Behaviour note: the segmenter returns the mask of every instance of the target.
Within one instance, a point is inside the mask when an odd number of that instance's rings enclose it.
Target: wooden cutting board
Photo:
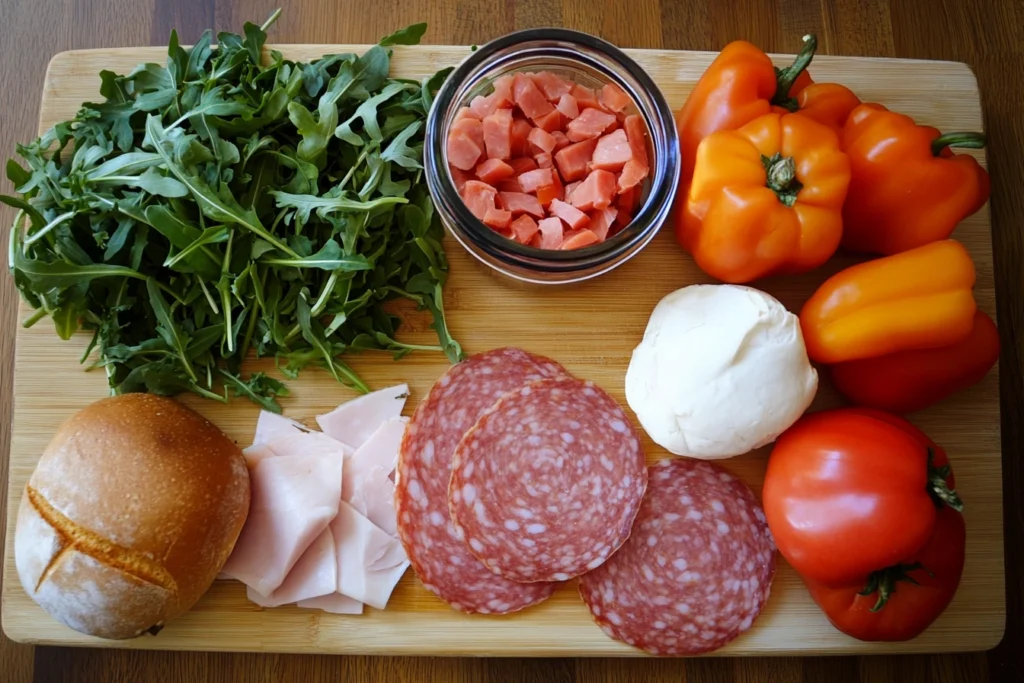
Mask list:
[[[363,616],[338,616],[290,607],[264,610],[247,601],[241,583],[218,581],[193,610],[156,635],[116,643],[83,636],[56,623],[22,591],[15,569],[13,535],[22,490],[54,430],[70,414],[107,394],[103,373],[83,373],[77,361],[88,340],[83,335],[62,343],[46,319],[31,329],[17,329],[7,535],[3,589],[3,627],[10,639],[32,643],[149,649],[440,655],[629,656],[640,652],[607,638],[592,622],[571,581],[543,604],[511,616],[469,616],[454,612],[423,588],[410,570],[384,612],[368,609]],[[912,418],[947,450],[955,468],[968,529],[966,565],[960,589],[946,613],[921,637],[906,643],[863,643],[833,629],[781,556],[770,602],[751,630],[715,655],[941,652],[991,649],[1004,632],[1005,612],[998,384],[995,370],[981,384]],[[446,242],[452,268],[445,299],[451,329],[469,353],[512,344],[560,360],[574,375],[596,381],[625,405],[623,378],[631,354],[658,299],[681,286],[710,281],[677,246],[668,227],[639,256],[608,275],[571,287],[524,287],[498,278],[472,260],[452,239]],[[946,131],[983,129],[976,80],[966,65],[958,63],[820,56],[811,70],[818,81],[842,81],[867,101],[877,101]],[[97,99],[101,68],[125,74],[142,61],[164,62],[162,47],[65,52],[53,58],[45,80],[39,130],[72,116],[82,101]],[[417,353],[395,363],[387,354],[352,357],[351,364],[375,389],[405,380],[412,387],[408,414],[448,365],[441,354]],[[635,50],[629,52],[655,78],[674,109],[680,107],[714,53]],[[968,247],[978,268],[976,294],[980,307],[995,316],[990,214],[987,207],[961,225],[954,236]],[[307,421],[354,395],[321,371],[312,369],[291,385],[294,395],[284,403],[286,414]],[[419,78],[464,58],[469,48],[424,46],[395,49],[392,75]],[[226,406],[183,396],[242,446],[250,444],[258,409],[241,399]],[[758,283],[795,312],[824,278],[854,261],[839,255],[815,273]],[[759,492],[769,448],[722,463]],[[362,51],[361,46],[278,46],[288,58],[308,60],[330,52]],[[402,333],[407,340],[429,342],[433,335],[426,316],[410,311]],[[824,380],[813,410],[841,404],[831,386]],[[668,455],[644,437],[649,462]]]

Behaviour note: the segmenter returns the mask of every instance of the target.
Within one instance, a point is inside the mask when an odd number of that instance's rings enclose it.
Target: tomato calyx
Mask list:
[[[877,592],[879,596],[874,606],[870,608],[870,612],[878,612],[884,607],[892,595],[896,592],[898,581],[907,581],[916,585],[920,584],[908,573],[924,568],[920,562],[905,564],[898,564],[870,573],[865,587],[858,595],[869,596]]]
[[[940,467],[934,466],[934,452],[932,448],[928,448],[928,486],[927,491],[938,509],[945,505],[959,512],[963,511],[963,503],[958,493],[949,487],[946,481],[952,469],[948,463]]]

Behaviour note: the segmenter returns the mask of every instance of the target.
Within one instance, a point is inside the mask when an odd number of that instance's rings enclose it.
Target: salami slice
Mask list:
[[[553,379],[534,382],[503,397],[484,414],[456,448],[449,495],[452,520],[475,556],[494,572],[514,581],[563,581],[603,564],[627,539],[647,484],[647,469],[638,438],[623,410],[610,396],[592,383],[573,379]]]
[[[563,368],[553,361],[513,348],[502,348],[473,356],[452,367],[434,386],[418,407],[403,436],[397,469],[395,498],[399,536],[415,571],[425,586],[460,612],[499,614],[513,612],[543,601],[552,594],[556,584],[521,584],[496,576],[474,557],[456,533],[448,514],[448,494],[452,457],[458,443],[482,413],[506,393],[539,379],[570,376]]]
[[[748,629],[768,599],[774,571],[775,548],[763,511],[750,489],[733,475],[708,462],[682,458],[662,461],[650,468],[649,486],[629,540],[607,563],[580,578],[579,591],[599,626],[611,637],[656,655],[695,655],[720,648]]]

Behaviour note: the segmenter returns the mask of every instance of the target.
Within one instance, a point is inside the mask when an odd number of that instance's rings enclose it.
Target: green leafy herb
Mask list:
[[[368,386],[338,357],[346,352],[387,351],[398,357],[417,350],[443,351],[455,363],[463,352],[446,327],[441,291],[447,272],[440,225],[423,180],[424,120],[449,68],[417,83],[389,78],[391,46],[418,44],[427,27],[419,23],[389,35],[362,55],[329,55],[310,63],[291,62],[275,51],[264,64],[266,31],[279,15],[277,11],[261,27],[248,22],[239,34],[206,32],[188,49],[171,33],[166,64],[142,64],[125,76],[102,70],[99,103],[85,103],[73,120],[59,123],[33,142],[16,148],[24,164],[9,160],[5,172],[19,196],[0,196],[0,201],[16,210],[8,261],[20,293],[35,310],[26,326],[51,316],[58,334],[66,340],[83,328],[91,337],[82,362],[105,371],[113,393],[147,391],[168,395],[188,390],[216,401],[243,395],[267,410],[280,411],[277,398],[289,394],[285,384],[260,372],[245,377],[241,371],[248,354],[272,357],[288,378],[310,365],[322,367],[347,386],[368,392]],[[438,346],[407,344],[397,337],[401,321],[387,311],[395,298],[408,298],[433,315]]]
[[[384,46],[401,45],[418,45],[427,29],[427,23],[418,23],[397,31],[384,38],[380,41],[380,45]]]

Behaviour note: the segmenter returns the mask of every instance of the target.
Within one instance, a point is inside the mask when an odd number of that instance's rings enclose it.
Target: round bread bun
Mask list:
[[[56,619],[78,632],[109,639],[125,639],[160,630],[164,623],[188,610],[210,586],[231,552],[248,513],[250,494],[248,472],[239,448],[213,424],[176,401],[159,396],[133,393],[101,400],[76,413],[60,427],[40,459],[21,500],[14,541],[16,569],[25,591]]]

